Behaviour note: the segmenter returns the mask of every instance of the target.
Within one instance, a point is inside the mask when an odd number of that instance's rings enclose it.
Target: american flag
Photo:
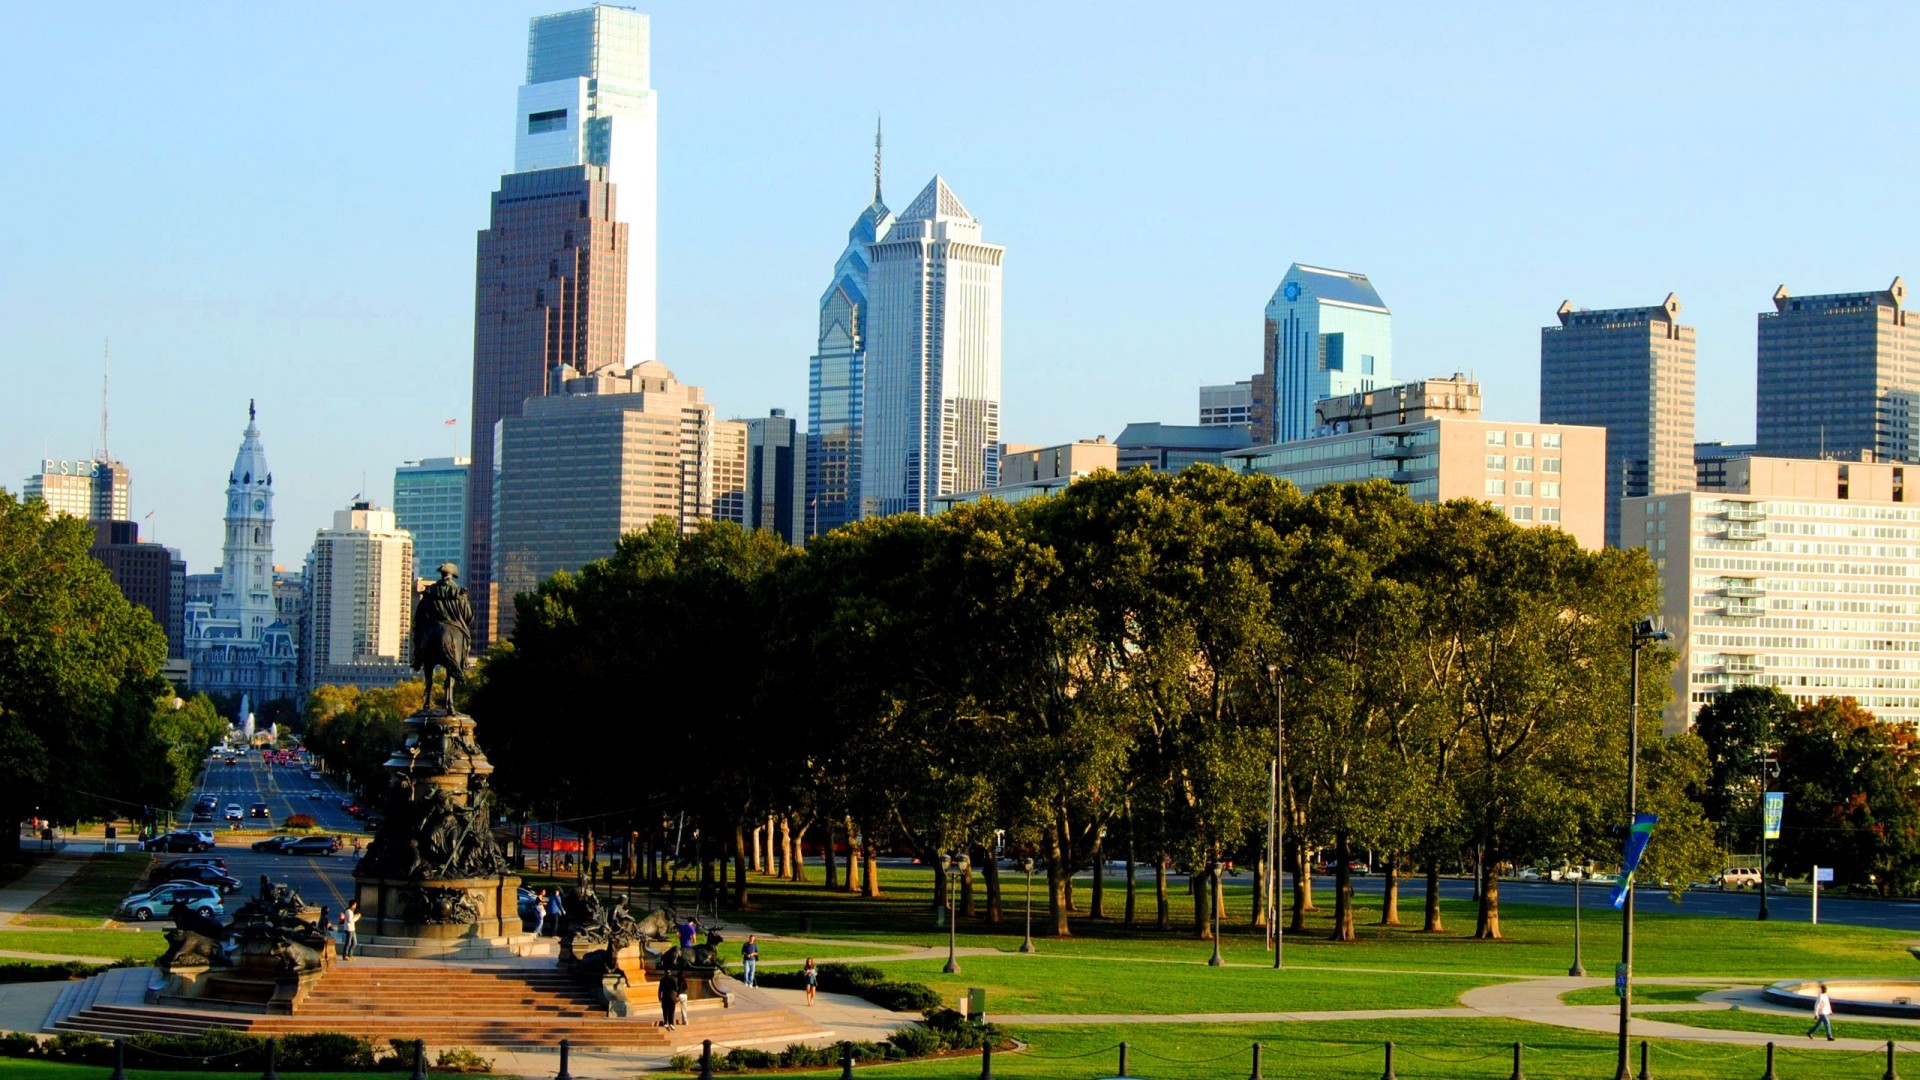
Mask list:
[[[457,419],[450,418],[443,421],[443,426],[455,426],[457,423]]]

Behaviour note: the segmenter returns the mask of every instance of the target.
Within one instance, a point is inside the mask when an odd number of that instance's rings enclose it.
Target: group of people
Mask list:
[[[536,895],[533,933],[542,936],[558,936],[565,909],[560,890],[541,888]]]

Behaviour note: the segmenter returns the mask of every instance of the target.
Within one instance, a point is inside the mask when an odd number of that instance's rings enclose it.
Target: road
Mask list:
[[[185,818],[202,795],[211,794],[219,804],[214,816],[221,819],[229,802],[239,804],[243,813],[259,801],[268,804],[271,818],[244,818],[236,831],[224,820],[197,823],[193,827],[215,831],[219,844],[217,854],[227,861],[230,873],[251,893],[262,873],[293,886],[308,902],[338,911],[352,898],[352,839],[358,834],[364,843],[364,827],[340,806],[346,793],[330,779],[310,779],[304,767],[267,765],[257,753],[248,753],[229,765],[216,754],[187,803]],[[342,852],[332,856],[284,856],[255,853],[248,847],[252,842],[275,834],[277,824],[294,812],[312,815],[322,831],[342,837]],[[239,904],[238,896],[227,901],[229,912]]]

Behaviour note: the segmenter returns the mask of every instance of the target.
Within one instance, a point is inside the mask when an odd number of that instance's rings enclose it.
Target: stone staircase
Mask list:
[[[294,1015],[267,1015],[223,1012],[213,1008],[147,1005],[143,994],[152,969],[115,969],[64,990],[45,1024],[48,1031],[85,1031],[107,1036],[152,1032],[195,1033],[222,1026],[264,1036],[317,1031],[343,1032],[383,1043],[389,1039],[423,1039],[430,1048],[466,1047],[511,1050],[553,1050],[564,1037],[577,1049],[662,1055],[698,1046],[703,1038],[730,1046],[772,1043],[779,1045],[832,1035],[753,989],[738,988],[728,1009],[717,999],[689,1003],[689,1022],[670,1033],[660,1028],[650,990],[636,986],[635,1017],[609,1018],[584,985],[564,971],[543,965],[464,966],[358,959],[333,965]]]

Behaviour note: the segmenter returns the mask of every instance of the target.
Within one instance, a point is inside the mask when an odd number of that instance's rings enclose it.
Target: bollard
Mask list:
[[[1643,1039],[1640,1043],[1640,1068],[1637,1080],[1651,1080],[1648,1062],[1648,1043]]]
[[[1523,1044],[1517,1040],[1513,1045],[1513,1069],[1511,1075],[1511,1080],[1524,1080],[1522,1065]]]
[[[265,1049],[265,1066],[260,1080],[279,1080],[276,1067],[277,1061],[277,1038],[270,1037],[266,1040]]]
[[[1252,1051],[1253,1056],[1252,1069],[1249,1080],[1263,1080],[1262,1073],[1262,1045],[1255,1041]]]
[[[992,1080],[991,1062],[993,1047],[991,1041],[982,1044],[982,1059],[980,1080]]]
[[[1128,1064],[1128,1044],[1123,1040],[1118,1046],[1119,1054],[1119,1063],[1117,1076],[1121,1078],[1129,1077]]]
[[[115,1037],[113,1041],[115,1054],[115,1064],[108,1080],[128,1080],[124,1066],[124,1059],[125,1041],[123,1037]]]
[[[1775,1070],[1775,1043],[1770,1041],[1766,1045],[1766,1069],[1761,1080],[1778,1080]]]
[[[416,1039],[414,1043],[414,1065],[410,1080],[426,1080],[427,1075],[425,1060],[424,1040]]]
[[[1381,1080],[1397,1080],[1393,1068],[1393,1043],[1390,1041],[1385,1043],[1385,1066]]]
[[[1895,1068],[1895,1042],[1889,1039],[1886,1050],[1886,1069],[1882,1080],[1898,1080]]]
[[[842,1042],[841,1047],[841,1080],[853,1080],[853,1054],[851,1042]]]
[[[556,1080],[573,1080],[569,1067],[570,1047],[570,1039],[562,1038],[559,1045],[560,1050],[559,1067]]]
[[[696,1080],[713,1080],[712,1063],[712,1039],[704,1039],[700,1069]]]

